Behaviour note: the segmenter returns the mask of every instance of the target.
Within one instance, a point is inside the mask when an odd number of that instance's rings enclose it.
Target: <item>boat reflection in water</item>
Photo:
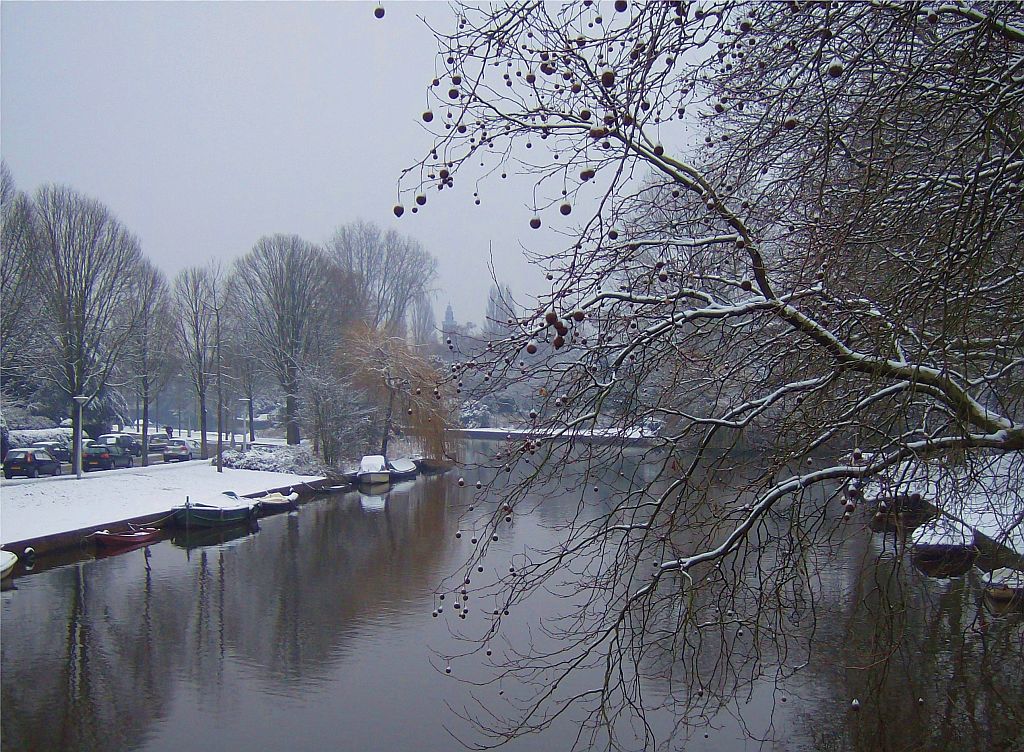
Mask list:
[[[475,515],[493,512],[495,499],[451,477],[423,477],[376,494],[349,493],[313,499],[297,513],[263,518],[258,536],[249,527],[180,531],[140,553],[67,563],[17,580],[20,589],[4,592],[0,715],[4,750],[167,750],[209,747],[230,752],[270,749],[452,752],[451,726],[470,741],[484,742],[452,712],[479,699],[498,709],[520,699],[523,686],[495,679],[494,664],[504,651],[546,639],[536,625],[564,612],[565,598],[544,588],[514,607],[491,659],[481,653],[451,659],[452,677],[434,651],[468,653],[456,630],[485,634],[494,605],[471,591],[465,621],[454,608],[455,586],[439,592],[439,584],[456,572],[461,586],[471,538]],[[789,607],[775,610],[764,596],[763,625],[741,632],[730,623],[683,645],[668,639],[644,646],[637,680],[651,704],[704,713],[703,726],[678,732],[671,746],[732,752],[760,748],[747,735],[763,737],[774,750],[924,750],[939,752],[1024,749],[1021,616],[978,616],[982,587],[971,578],[933,580],[920,575],[889,536],[845,536],[836,550],[804,552],[808,577],[793,582]],[[531,547],[553,547],[560,538],[556,527],[579,514],[579,489],[599,485],[603,494],[588,494],[587,511],[606,511],[616,484],[642,471],[630,455],[598,481],[583,481],[582,466],[564,462],[558,484],[537,489],[487,552],[487,573],[505,571]],[[581,728],[571,708],[542,734],[508,742],[508,752],[571,749]],[[768,545],[735,562],[755,598],[762,564],[778,553]],[[661,741],[677,732],[669,715],[653,709],[648,720]],[[567,691],[586,693],[595,675],[582,675],[565,684]],[[468,460],[495,453],[495,445],[467,444]],[[673,634],[678,616],[666,598],[664,629]],[[741,693],[725,694],[718,688],[737,676],[745,682]],[[860,712],[850,713],[851,698],[859,698]],[[765,521],[788,529],[788,518]],[[710,614],[717,602],[697,603]],[[774,624],[777,642],[764,639]]]
[[[216,527],[176,528],[171,539],[172,544],[180,548],[189,549],[194,549],[199,547],[219,545],[251,535],[259,531],[260,527],[255,518],[235,524]]]

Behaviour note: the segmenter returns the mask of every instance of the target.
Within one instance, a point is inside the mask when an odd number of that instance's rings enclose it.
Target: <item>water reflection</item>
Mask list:
[[[321,499],[289,514],[264,518],[259,531],[214,531],[210,540],[180,537],[103,560],[78,561],[16,580],[17,589],[2,594],[2,732],[4,749],[190,749],[200,744],[225,749],[452,749],[445,723],[472,739],[472,730],[457,722],[449,706],[473,716],[475,696],[493,708],[523,696],[509,679],[471,688],[457,681],[487,682],[496,675],[492,663],[537,637],[536,625],[562,605],[556,592],[542,592],[504,618],[505,638],[488,643],[495,655],[451,656],[471,647],[452,638],[486,632],[494,604],[470,597],[465,620],[453,604],[479,514],[487,504],[472,486],[503,472],[499,466],[399,484],[385,494],[350,494]],[[972,579],[933,582],[910,570],[891,539],[860,532],[835,540],[828,550],[801,547],[799,536],[787,536],[791,520],[780,514],[759,535],[782,545],[735,561],[742,587],[724,601],[713,586],[697,591],[696,612],[715,616],[715,631],[693,632],[676,600],[665,598],[652,612],[654,641],[637,654],[645,704],[701,721],[694,729],[677,728],[671,746],[747,750],[746,736],[774,739],[773,749],[976,750],[1024,748],[1021,615],[996,617],[980,609],[981,590]],[[612,509],[612,496],[636,477],[653,478],[659,465],[638,453],[604,466],[598,477],[579,463],[563,463],[554,482],[538,490],[527,511],[518,512],[481,563],[490,578],[525,560],[527,547],[548,547],[555,539],[551,529],[577,514],[581,488],[593,512]],[[761,569],[778,556],[801,556],[804,575],[787,581],[785,592],[760,593]],[[513,749],[568,749],[579,730],[572,715],[544,736],[517,741]],[[670,713],[654,711],[650,722],[661,740],[674,733]],[[493,457],[496,447],[474,442],[466,451],[469,461]],[[568,692],[590,686],[593,676],[582,676],[565,686]],[[449,580],[444,602],[437,599],[438,584],[455,571],[456,581]],[[756,621],[734,619],[760,610]]]

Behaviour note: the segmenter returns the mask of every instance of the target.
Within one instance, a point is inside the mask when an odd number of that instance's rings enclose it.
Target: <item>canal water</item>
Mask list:
[[[401,484],[385,495],[338,494],[319,498],[291,513],[262,519],[258,529],[179,535],[141,549],[97,559],[89,552],[18,578],[2,595],[0,647],[3,750],[421,750],[432,752],[495,741],[477,727],[494,728],[525,699],[524,687],[498,668],[527,648],[554,650],[559,643],[545,629],[573,600],[557,582],[512,609],[500,635],[478,645],[459,638],[485,633],[496,603],[459,592],[479,513],[495,503],[474,485],[493,480],[492,472],[467,469]],[[767,620],[790,626],[765,645],[734,629],[713,630],[703,638],[696,662],[685,653],[693,648],[653,625],[661,640],[643,651],[638,677],[652,735],[672,750],[1024,750],[1024,632],[1020,614],[997,615],[986,612],[972,578],[933,581],[913,571],[891,539],[869,533],[861,523],[829,539],[826,550],[808,549],[806,605],[787,596],[785,611]],[[557,479],[537,487],[486,552],[479,577],[492,579],[559,540],[559,526],[581,514],[579,488],[587,486],[589,504],[599,511],[629,477],[655,478],[658,468],[637,453],[604,464],[597,475],[580,463],[563,462]],[[584,709],[571,707],[537,733],[508,743],[509,750],[564,750],[589,747],[595,737],[581,731]],[[562,698],[601,685],[602,666],[586,668],[557,687]],[[626,748],[653,747],[639,723],[626,735],[620,723],[617,740]],[[467,464],[494,454],[494,446],[476,442],[465,447]],[[757,591],[760,563],[740,578]],[[689,725],[673,725],[679,714],[688,714]]]

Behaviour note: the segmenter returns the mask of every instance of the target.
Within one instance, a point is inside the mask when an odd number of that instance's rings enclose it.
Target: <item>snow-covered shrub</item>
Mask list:
[[[229,468],[287,473],[310,476],[327,476],[327,469],[305,446],[255,446],[244,452],[239,450],[226,450],[222,453],[223,465]]]
[[[42,441],[51,441],[60,443],[64,448],[70,448],[72,443],[72,430],[68,428],[46,428],[42,429],[12,430],[9,433],[9,441],[12,448],[26,447],[34,443]]]

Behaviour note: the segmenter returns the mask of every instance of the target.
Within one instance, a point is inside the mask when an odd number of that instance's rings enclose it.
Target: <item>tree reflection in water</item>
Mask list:
[[[402,742],[427,750],[452,748],[442,724],[454,721],[444,702],[471,716],[474,697],[515,700],[521,688],[499,667],[518,647],[544,644],[536,625],[564,605],[557,592],[540,592],[508,617],[515,630],[487,643],[465,645],[471,657],[453,660],[455,681],[443,681],[443,660],[431,669],[425,644],[452,653],[450,632],[475,636],[486,626],[489,605],[471,597],[469,619],[460,620],[449,599],[437,601],[439,582],[465,560],[469,542],[454,538],[460,528],[472,535],[468,505],[481,503],[472,489],[445,477],[421,480],[368,511],[354,494],[307,503],[299,512],[264,519],[261,532],[184,550],[167,541],[116,557],[75,563],[16,580],[17,589],[3,593],[2,730],[4,749],[163,749],[201,738],[236,749],[288,739],[295,748],[319,749],[330,738],[343,747],[384,750]],[[789,548],[739,559],[721,586],[695,589],[692,609],[713,626],[695,632],[676,599],[664,598],[650,612],[653,639],[638,649],[636,666],[652,732],[675,749],[705,741],[717,750],[746,750],[746,737],[774,739],[773,749],[864,750],[987,750],[1024,748],[1024,695],[1018,675],[1024,662],[1020,613],[996,616],[979,609],[980,588],[973,580],[930,581],[908,567],[890,537],[861,531],[832,541],[828,551],[807,545],[781,514],[763,534]],[[575,501],[557,488],[542,489],[530,514],[519,514],[487,564],[495,570],[554,540],[550,531],[575,510]],[[803,574],[763,593],[760,567],[795,553],[804,559]],[[552,727],[550,735],[516,740],[513,749],[568,749],[579,729],[570,722]],[[634,456],[606,470],[608,487],[651,469]],[[558,481],[566,489],[585,481],[567,465]],[[284,703],[289,711],[266,721],[267,708]],[[717,573],[711,569],[698,574],[714,584]],[[250,725],[266,738],[246,736]]]

